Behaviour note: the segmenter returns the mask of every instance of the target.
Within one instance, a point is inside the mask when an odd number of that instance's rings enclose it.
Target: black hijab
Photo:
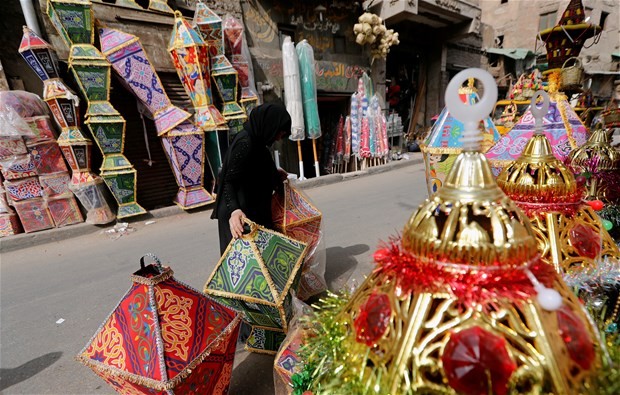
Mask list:
[[[278,133],[285,130],[289,136],[292,124],[290,115],[284,106],[280,104],[268,103],[256,107],[251,113],[248,120],[244,125],[245,130],[247,130],[253,146],[270,146],[275,140]]]

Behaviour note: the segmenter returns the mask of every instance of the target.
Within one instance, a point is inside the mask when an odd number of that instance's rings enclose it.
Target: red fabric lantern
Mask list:
[[[240,315],[235,311],[220,304],[196,290],[175,280],[171,269],[158,263],[145,266],[142,259],[141,269],[132,276],[132,286],[77,358],[91,368],[119,393],[170,394],[199,394],[226,393],[230,382],[239,327]]]

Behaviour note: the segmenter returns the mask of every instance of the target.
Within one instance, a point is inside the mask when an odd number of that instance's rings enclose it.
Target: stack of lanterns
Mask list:
[[[463,151],[458,157],[442,188],[413,214],[406,226],[401,241],[396,240],[374,253],[378,266],[349,300],[330,299],[309,322],[310,333],[302,352],[304,363],[302,371],[291,379],[298,391],[310,390],[313,394],[342,393],[387,393],[438,392],[449,394],[568,393],[584,391],[591,387],[602,361],[602,352],[597,335],[580,303],[549,265],[539,260],[535,236],[529,221],[497,185],[484,155],[480,153],[479,121],[491,111],[497,92],[492,76],[480,69],[470,69],[457,74],[448,87],[445,98],[450,112],[465,125]],[[464,105],[458,98],[458,87],[470,76],[483,82],[485,94],[480,102],[472,106]]]
[[[103,180],[91,172],[91,153],[92,141],[84,136],[80,128],[79,99],[71,89],[67,87],[59,75],[55,61],[56,55],[52,47],[28,28],[24,26],[24,34],[20,45],[19,52],[29,65],[43,81],[43,97],[62,132],[58,138],[58,143],[64,156],[72,171],[71,181],[69,187],[75,194],[87,213],[86,221],[95,224],[103,224],[111,222],[116,218],[110,209],[104,197]],[[112,146],[116,141],[112,140]]]

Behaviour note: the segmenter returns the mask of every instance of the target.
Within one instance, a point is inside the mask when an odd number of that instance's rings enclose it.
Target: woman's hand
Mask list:
[[[236,239],[242,236],[243,232],[244,220],[246,217],[241,208],[233,211],[229,220],[229,223],[232,236]]]
[[[281,181],[283,181],[287,180],[289,173],[288,173],[284,170],[280,168],[278,168],[278,171]]]

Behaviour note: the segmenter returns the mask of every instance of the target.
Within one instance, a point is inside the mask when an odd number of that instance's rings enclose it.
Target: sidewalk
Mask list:
[[[112,228],[118,222],[126,222],[131,223],[142,222],[181,214],[190,215],[195,212],[211,210],[212,204],[197,209],[186,211],[174,205],[159,209],[151,210],[146,214],[138,217],[114,222],[104,225],[94,225],[85,223],[26,234],[24,233],[0,239],[0,253],[12,251],[64,240]],[[342,174],[333,174],[296,182],[296,186],[304,189],[308,189],[375,174],[381,173],[408,166],[423,163],[422,153],[408,153],[410,159],[403,159],[363,170]]]

